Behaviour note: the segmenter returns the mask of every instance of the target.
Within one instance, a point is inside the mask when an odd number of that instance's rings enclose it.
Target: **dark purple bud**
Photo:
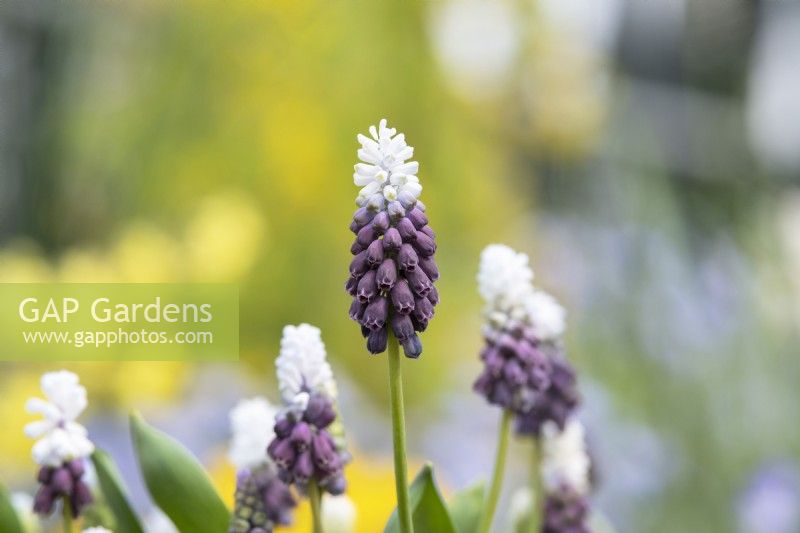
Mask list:
[[[367,225],[360,230],[357,235],[357,242],[364,247],[367,247],[374,240],[379,236],[375,228],[371,225]]]
[[[418,263],[420,267],[426,274],[432,282],[434,282],[439,279],[439,272],[433,256],[424,256],[419,258]]]
[[[368,303],[377,295],[376,274],[375,270],[370,270],[362,277],[358,284],[356,298],[363,303]]]
[[[381,211],[383,212],[378,213],[372,221],[372,225],[378,234],[382,234],[388,229],[389,225],[389,214],[385,211]]]
[[[377,297],[366,307],[362,321],[362,325],[373,331],[380,329],[384,326],[388,315],[388,303],[386,297]]]
[[[424,212],[417,208],[413,208],[408,212],[407,217],[414,225],[417,229],[421,229],[428,224],[428,219]]]
[[[361,326],[361,331],[362,337],[367,338],[371,332],[372,331],[368,328],[362,325]],[[363,322],[363,318],[362,316],[362,320]]]
[[[411,242],[417,239],[417,231],[412,222],[406,217],[403,217],[397,224],[397,228],[401,237],[404,242]]]
[[[494,383],[494,387],[489,396],[489,401],[494,404],[508,407],[512,404],[513,398],[513,393],[509,385],[505,381],[499,380]]]
[[[33,509],[35,513],[42,515],[49,515],[52,511],[54,506],[56,495],[51,487],[46,485],[39,488],[35,496]]]
[[[291,421],[287,418],[279,418],[276,422],[274,426],[274,431],[276,435],[280,438],[284,438],[289,436],[291,432],[293,425]]]
[[[385,200],[383,194],[379,193],[371,195],[366,204],[367,209],[376,212],[382,211],[385,205]]]
[[[505,364],[506,359],[503,357],[498,349],[493,347],[489,347],[482,350],[481,357],[484,362],[486,370],[493,376],[499,376]]]
[[[391,291],[392,305],[397,312],[401,314],[408,314],[412,312],[415,306],[414,298],[408,283],[405,279],[400,278]]]
[[[491,374],[487,370],[483,370],[473,385],[473,390],[478,393],[484,396],[488,397],[491,391],[494,380]]]
[[[37,481],[42,484],[48,484],[54,472],[54,468],[48,466],[44,466],[39,469],[37,476]]]
[[[331,401],[323,395],[319,394],[314,394],[309,400],[304,416],[305,420],[319,429],[325,428],[332,423],[336,416]]]
[[[66,466],[70,471],[71,475],[75,478],[80,478],[84,474],[85,470],[85,466],[83,460],[79,459],[76,459],[69,462]]]
[[[427,329],[429,321],[425,319],[420,319],[412,315],[411,317],[414,327],[417,332],[423,332]]]
[[[363,207],[360,208],[354,213],[353,220],[362,227],[372,220],[376,213]]]
[[[415,269],[414,271],[405,271],[405,277],[411,289],[418,297],[426,297],[430,291],[432,286],[430,281],[426,274],[420,269]]]
[[[385,234],[383,238],[383,245],[385,250],[390,252],[399,249],[402,243],[402,239],[399,232],[396,228],[389,228]]]
[[[363,315],[366,305],[358,300],[359,299],[354,299],[350,306],[349,315],[352,320],[356,321],[360,321]]]
[[[292,473],[296,480],[301,484],[307,483],[313,474],[314,468],[312,457],[310,451],[305,451],[299,454],[292,469]]]
[[[388,331],[385,327],[378,330],[370,332],[367,342],[368,351],[373,354],[383,353],[387,348],[388,336]]]
[[[432,285],[429,293],[427,297],[431,303],[435,306],[439,303],[439,296],[438,291],[435,286]]]
[[[397,220],[405,216],[406,210],[399,201],[393,201],[388,204],[387,211],[389,215],[392,220]]]
[[[289,438],[290,442],[301,451],[307,449],[310,444],[312,436],[311,430],[308,424],[300,421],[293,429]]]
[[[362,226],[362,225],[354,221],[352,221],[349,226],[350,231],[356,234],[358,233]]]
[[[279,467],[287,469],[294,463],[296,455],[294,448],[288,438],[280,439],[278,437],[268,449],[269,454],[273,460]]]
[[[527,377],[521,366],[515,359],[511,359],[503,366],[503,377],[510,383],[517,386],[524,385],[527,381]]]
[[[62,467],[55,470],[52,477],[50,485],[58,494],[68,494],[72,492],[73,486],[73,479],[69,469],[65,467]]]
[[[408,271],[412,271],[416,269],[418,262],[418,257],[412,245],[405,243],[400,247],[398,255],[398,261],[401,270]]]
[[[357,287],[359,279],[358,277],[349,277],[345,285],[346,292],[352,296],[355,296],[357,292]]]
[[[80,514],[81,510],[94,501],[89,487],[81,481],[76,481],[70,500],[73,518],[77,518]]]
[[[356,241],[354,241],[351,245],[350,251],[352,255],[356,255],[361,252],[366,248],[362,246]]]
[[[384,253],[383,244],[382,240],[376,240],[371,243],[367,249],[367,261],[368,265],[372,268],[376,268],[383,261],[384,257]]]
[[[312,444],[312,450],[315,464],[324,470],[331,471],[341,466],[339,457],[335,450],[335,446],[329,434],[325,431],[320,431],[314,436]]]
[[[416,359],[421,355],[422,351],[422,345],[420,340],[417,335],[413,335],[401,342],[406,357]]]
[[[436,250],[436,245],[434,241],[430,236],[425,233],[420,231],[421,232],[417,232],[416,240],[414,244],[415,249],[423,256],[430,256],[434,254]]]
[[[389,291],[394,286],[397,279],[397,269],[394,260],[390,258],[388,258],[383,261],[378,269],[376,278],[377,286],[381,291]]]
[[[338,473],[325,480],[323,486],[327,492],[333,495],[340,495],[344,493],[346,489],[347,485],[346,481],[343,474]]]
[[[352,260],[350,264],[349,269],[351,277],[359,277],[365,273],[369,268],[367,262],[367,254],[366,250],[357,254]]]
[[[435,233],[430,226],[424,226],[424,227],[420,229],[420,231],[435,241],[436,236]]]
[[[421,298],[415,300],[415,308],[413,313],[417,320],[426,322],[430,320],[434,315],[434,311],[433,306],[427,298]]]
[[[396,313],[394,313],[391,318],[391,326],[394,334],[397,338],[401,342],[415,334],[414,327],[411,318],[407,315]]]

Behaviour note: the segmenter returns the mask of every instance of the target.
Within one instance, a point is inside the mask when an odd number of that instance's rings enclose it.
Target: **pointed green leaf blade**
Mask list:
[[[435,480],[432,465],[428,462],[419,472],[409,488],[409,496],[415,532],[455,533],[456,530]],[[385,528],[383,533],[399,533],[400,529],[396,508]]]
[[[19,517],[12,503],[10,493],[4,484],[0,483],[0,531],[11,533],[24,533],[23,527]]]
[[[131,429],[134,445],[142,474],[149,492],[156,504],[172,521],[179,531],[189,531],[199,533],[216,533],[227,531],[230,517],[228,511],[216,492],[210,480],[200,464],[183,445],[167,435],[147,424],[138,413],[132,413],[131,418]]]
[[[485,490],[485,484],[480,482],[455,494],[451,500],[448,507],[457,533],[476,533],[482,510]]]
[[[143,529],[128,500],[127,492],[122,481],[122,478],[112,458],[103,450],[97,449],[91,456],[96,472],[100,488],[107,504],[115,517],[115,533],[142,533]]]

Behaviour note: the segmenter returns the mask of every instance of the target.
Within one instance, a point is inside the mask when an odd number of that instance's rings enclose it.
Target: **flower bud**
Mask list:
[[[406,210],[399,201],[394,201],[389,203],[387,207],[387,211],[391,219],[395,221],[405,216]]]
[[[427,298],[419,298],[415,300],[415,308],[413,312],[414,317],[418,320],[427,322],[433,317],[434,313],[433,306]]]
[[[376,268],[383,261],[384,257],[384,245],[382,241],[378,239],[374,241],[368,246],[367,251],[367,262],[370,268]]]
[[[359,226],[363,226],[370,222],[375,216],[375,212],[371,211],[366,208],[362,207],[357,210],[354,214],[353,219]]]
[[[371,222],[372,226],[378,234],[382,234],[388,229],[390,220],[389,215],[386,211],[380,211]]]
[[[389,291],[395,285],[397,278],[397,271],[394,260],[390,258],[386,258],[381,264],[377,271],[376,278],[377,287],[382,291]]]
[[[428,219],[423,211],[415,207],[407,212],[407,217],[414,225],[418,230],[421,229],[428,224]]]
[[[54,471],[50,484],[57,493],[62,494],[68,494],[72,492],[73,484],[73,478],[67,467],[61,467]]]
[[[275,439],[268,449],[268,452],[273,460],[279,467],[287,469],[294,463],[296,456],[295,451],[289,439],[285,437],[285,439]]]
[[[356,255],[366,249],[362,246],[360,245],[356,239],[351,245],[350,251],[351,255]]]
[[[398,221],[397,228],[401,237],[404,242],[411,242],[417,239],[417,231],[412,222],[406,217],[404,217]]]
[[[434,254],[436,250],[436,245],[432,237],[421,231],[416,233],[416,237],[414,245],[415,249],[423,256],[430,256]]]
[[[349,269],[351,277],[359,277],[365,273],[368,269],[367,258],[367,251],[362,251],[355,256],[352,260],[350,264]]]
[[[390,252],[394,251],[399,249],[402,244],[402,239],[399,232],[396,228],[393,227],[388,229],[384,236],[383,240],[383,244],[385,251]]]
[[[398,255],[398,261],[401,271],[412,271],[416,269],[418,262],[418,257],[412,245],[405,243],[401,245]]]
[[[388,316],[388,306],[387,299],[383,297],[377,297],[367,307],[364,313],[362,324],[372,331],[382,328],[384,325]]]
[[[424,226],[420,231],[429,237],[431,238],[429,239],[435,240],[436,236],[435,233],[430,226]]]
[[[386,350],[388,339],[388,331],[385,327],[380,329],[370,332],[367,339],[367,348],[370,353],[375,354],[381,353]]]
[[[405,272],[405,276],[412,291],[419,297],[425,297],[431,290],[432,285],[426,274],[420,269],[413,269],[415,270]]]
[[[378,234],[375,228],[371,225],[367,225],[362,228],[359,231],[357,235],[357,243],[364,247],[368,247],[371,242],[377,238]]]
[[[422,345],[420,340],[417,335],[413,335],[401,342],[406,357],[416,359],[421,355],[422,351]]]
[[[426,274],[433,283],[439,279],[439,271],[434,259],[433,260],[433,256],[424,256],[418,258],[418,264]]]
[[[404,314],[408,314],[412,312],[415,306],[415,301],[408,283],[405,279],[401,278],[397,282],[391,291],[391,296],[392,304],[397,313]]]
[[[370,270],[362,277],[358,284],[356,298],[362,303],[368,303],[377,295],[376,274],[375,270]]]
[[[314,473],[314,467],[310,449],[309,451],[305,451],[298,455],[297,460],[296,460],[292,469],[292,473],[299,484],[306,484]]]
[[[295,447],[301,450],[307,449],[311,442],[312,434],[311,430],[308,424],[301,422],[294,426],[290,435],[289,440]]]
[[[401,342],[411,336],[415,334],[414,327],[411,318],[407,315],[396,313],[391,315],[391,324],[392,330],[396,338]]]
[[[354,299],[350,307],[349,315],[352,320],[356,321],[360,321],[363,315],[366,305],[358,300],[359,299]]]

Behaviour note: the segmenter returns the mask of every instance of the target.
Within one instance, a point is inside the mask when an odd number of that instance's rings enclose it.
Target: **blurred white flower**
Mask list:
[[[773,166],[793,170],[800,168],[800,119],[800,100],[797,96],[797,89],[800,83],[800,10],[796,4],[775,2],[765,6],[765,14],[759,26],[749,76],[747,118],[750,142],[758,155]]]
[[[321,338],[321,331],[317,328],[308,324],[301,324],[297,326],[290,325],[284,326],[280,354],[276,360],[277,376],[280,393],[285,404],[301,411],[305,409],[309,397],[309,393],[316,392],[324,394],[331,399],[335,399],[337,395],[336,387],[333,377],[332,369],[326,359],[326,350]]]
[[[484,249],[481,254],[477,279],[479,292],[486,302],[490,309],[505,312],[520,305],[533,291],[532,282],[534,275],[529,265],[529,260],[526,254],[517,252],[508,246],[501,244],[491,244]]]
[[[228,457],[237,470],[245,468],[255,468],[268,462],[266,447],[273,440],[275,417],[278,411],[265,398],[258,397],[250,399],[241,399],[229,414],[232,437]]]
[[[413,147],[406,145],[404,133],[397,134],[395,128],[388,128],[386,119],[381,119],[377,128],[373,124],[369,129],[371,138],[358,133],[357,138],[362,147],[358,150],[358,157],[362,162],[355,165],[355,171],[353,177],[355,185],[362,187],[356,200],[361,205],[365,204],[370,197],[381,192],[386,200],[394,201],[403,193],[418,197],[422,189],[417,176],[419,165],[416,161],[405,162],[413,156]]]
[[[567,487],[581,494],[586,494],[589,489],[589,479],[590,459],[586,451],[585,445],[584,426],[576,419],[571,419],[561,432],[557,425],[551,421],[546,422],[542,427],[543,441],[543,457],[541,467],[542,479],[545,490],[551,493],[558,492],[562,487]]]
[[[528,519],[534,504],[534,497],[533,490],[529,487],[521,487],[513,493],[508,512],[509,518],[509,522],[516,531],[520,530],[524,524]]]
[[[112,531],[103,527],[92,527],[83,530],[83,533],[113,533]]]
[[[352,533],[355,529],[357,511],[353,502],[347,495],[333,496],[325,493],[322,506],[322,521],[325,531],[329,533]]]
[[[70,460],[89,456],[94,450],[94,446],[88,438],[86,429],[75,421],[87,405],[86,389],[80,385],[78,376],[68,371],[44,373],[41,379],[41,388],[47,399],[33,398],[29,399],[26,405],[27,412],[43,415],[45,419],[29,423],[25,427],[25,433],[29,438],[38,439],[32,450],[33,459],[39,465],[57,467]]]
[[[444,71],[446,81],[453,91],[471,100],[481,100],[494,97],[501,93],[510,80],[520,49],[520,30],[516,13],[508,2],[492,2],[477,0],[455,0],[435,5],[431,18],[431,37],[436,55]]]
[[[540,290],[536,290],[525,299],[524,304],[527,314],[533,330],[537,338],[548,341],[553,340],[564,334],[565,326],[566,310],[549,294]]]

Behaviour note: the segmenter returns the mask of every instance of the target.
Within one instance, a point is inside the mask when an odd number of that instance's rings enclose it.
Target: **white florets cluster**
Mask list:
[[[525,323],[531,327],[536,335],[543,340],[555,340],[563,334],[565,327],[565,311],[552,296],[545,292],[534,288],[533,284],[534,274],[529,265],[529,259],[527,255],[502,244],[493,244],[486,247],[481,254],[479,270],[477,277],[479,292],[486,302],[486,316],[491,326],[501,329],[512,325]]]
[[[348,533],[354,531],[357,514],[356,508],[350,497],[345,494],[335,496],[325,493],[322,508],[322,520],[325,531],[329,533]]]
[[[315,392],[325,394],[332,400],[336,398],[337,392],[331,368],[326,358],[326,350],[321,338],[321,330],[308,324],[301,324],[297,326],[288,325],[284,327],[281,343],[280,354],[276,359],[277,375],[279,388],[284,404],[291,408],[301,411],[305,410],[310,394]]]
[[[378,127],[370,126],[369,131],[371,138],[358,133],[357,138],[361,146],[357,153],[362,163],[355,164],[354,181],[355,185],[362,187],[357,198],[357,205],[365,206],[373,196],[390,202],[406,196],[414,201],[422,191],[417,175],[419,163],[415,161],[408,161],[413,155],[413,147],[406,145],[404,133],[397,134],[395,128],[388,128],[386,119],[382,119]],[[376,207],[383,204],[381,200]]]
[[[590,460],[586,450],[584,426],[577,420],[572,418],[566,425],[562,432],[552,420],[547,422],[542,426],[543,443],[543,458],[541,468],[542,479],[545,490],[550,493],[554,493],[566,487],[582,495],[588,494],[590,482],[589,478]]]
[[[232,436],[228,457],[237,470],[245,468],[255,468],[270,463],[265,449],[274,437],[274,426],[277,409],[264,398],[256,396],[256,398],[240,400],[229,414],[229,418]]]
[[[94,446],[88,438],[86,428],[75,421],[87,406],[86,389],[80,385],[78,375],[68,371],[44,373],[41,379],[41,389],[47,399],[35,398],[29,399],[26,405],[27,412],[43,415],[44,419],[26,424],[25,431],[27,436],[37,440],[32,449],[33,460],[39,465],[57,467],[68,461],[88,457],[94,450]]]

